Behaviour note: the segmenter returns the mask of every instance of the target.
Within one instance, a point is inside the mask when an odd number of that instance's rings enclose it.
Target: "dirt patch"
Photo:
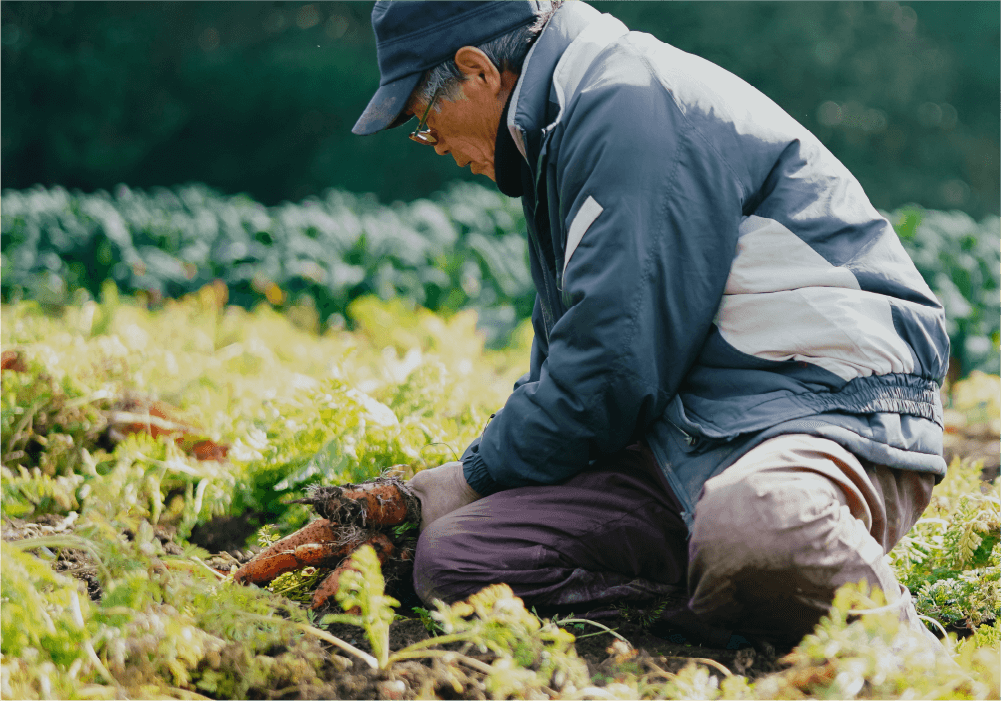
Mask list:
[[[189,542],[213,553],[225,551],[238,557],[234,551],[242,551],[246,546],[246,542],[260,529],[262,522],[260,513],[248,511],[237,517],[229,516],[217,516],[205,523],[197,526],[193,529],[189,538]]]
[[[944,437],[944,458],[948,464],[956,457],[965,458],[977,461],[983,461],[981,479],[985,481],[992,481],[999,476],[999,468],[1001,468],[1001,442],[998,437],[985,432],[976,433],[971,432],[967,434],[946,433]]]
[[[666,672],[677,672],[693,658],[704,658],[718,662],[733,672],[753,678],[777,671],[781,666],[777,660],[790,650],[777,649],[768,643],[755,641],[754,646],[749,645],[736,649],[723,649],[676,641],[654,634],[649,628],[625,619],[609,619],[601,621],[627,640],[633,648],[639,651],[638,657],[653,659]],[[588,631],[575,628],[571,631],[577,636],[575,647],[578,655],[586,661],[594,681],[600,685],[603,677],[609,677],[615,655],[607,650],[617,638],[606,632]]]
[[[54,571],[70,575],[84,582],[87,588],[88,595],[92,601],[99,601],[103,595],[103,591],[100,581],[97,576],[97,568],[94,560],[86,551],[74,549],[64,549],[59,551],[58,558],[51,564]]]

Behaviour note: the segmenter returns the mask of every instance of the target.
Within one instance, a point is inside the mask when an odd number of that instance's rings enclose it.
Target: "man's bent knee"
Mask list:
[[[421,532],[415,551],[413,579],[415,590],[420,599],[428,605],[437,598],[450,604],[466,597],[479,588],[468,580],[475,579],[470,571],[470,545],[468,540],[447,515],[435,521]],[[464,582],[461,578],[463,571],[467,575]]]
[[[868,534],[864,524],[851,514],[843,492],[826,476],[811,471],[791,471],[780,474],[766,471],[709,483],[697,506],[690,548],[689,582],[692,610],[710,621],[727,624],[737,629],[780,630],[795,638],[809,631],[828,609],[836,587],[854,574],[869,579],[870,566],[860,566],[860,560],[882,559],[882,550]]]
[[[757,567],[772,568],[794,564],[802,551],[826,546],[832,535],[832,531],[843,517],[852,518],[845,505],[843,494],[829,479],[815,473],[803,472],[787,475],[778,481],[767,474],[752,474],[741,480],[709,485],[697,505],[689,549],[690,562],[705,560],[717,562],[716,566],[734,570]]]

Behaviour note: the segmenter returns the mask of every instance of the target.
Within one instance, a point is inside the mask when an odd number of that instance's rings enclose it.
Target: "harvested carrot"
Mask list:
[[[155,438],[162,436],[173,437],[175,444],[187,453],[202,461],[208,460],[225,461],[230,446],[217,443],[202,435],[197,428],[177,419],[173,415],[179,411],[162,401],[140,396],[130,396],[117,402],[115,409],[107,413],[109,422],[116,433],[121,436],[139,433],[147,433]]]
[[[228,454],[229,446],[222,444],[218,444],[209,439],[204,439],[194,444],[191,448],[190,452],[194,455],[196,459],[203,461],[207,460],[224,461]],[[182,439],[177,439],[176,441],[179,445]]]
[[[394,526],[409,520],[419,523],[419,500],[406,492],[402,482],[394,479],[379,479],[358,485],[350,484],[334,487],[319,487],[313,490],[309,496],[294,503],[310,504],[322,516],[342,524],[352,523],[363,526]]]
[[[191,426],[175,420],[169,406],[163,402],[145,397],[133,396],[121,400],[117,403],[114,411],[110,413],[109,418],[119,432],[127,435],[144,432],[156,438],[162,435],[183,434],[192,430]]]
[[[332,597],[334,597],[339,588],[341,577],[346,570],[353,569],[351,560],[348,556],[336,569],[327,576],[314,593],[311,606],[312,610],[317,610],[325,606]],[[393,555],[395,547],[385,534],[375,533],[356,547],[367,544],[373,547],[379,559],[380,565],[384,565],[387,559]],[[355,608],[347,613],[359,613]]]
[[[234,576],[234,581],[256,583],[269,582],[279,575],[301,566],[295,555],[298,546],[321,543],[334,543],[339,540],[339,534],[327,519],[319,519],[292,534],[275,542],[237,570]]]
[[[354,550],[357,546],[357,541],[342,543],[310,543],[297,546],[294,553],[301,566],[328,566],[341,559]]]
[[[398,487],[392,484],[373,484],[372,488],[362,488],[343,491],[343,498],[353,500],[362,504],[364,518],[372,524],[389,526],[401,524],[407,517],[407,505]]]
[[[273,580],[283,573],[291,571],[301,567],[293,551],[275,553],[267,557],[261,558],[257,557],[240,567],[234,575],[234,581],[238,583],[265,584]]]

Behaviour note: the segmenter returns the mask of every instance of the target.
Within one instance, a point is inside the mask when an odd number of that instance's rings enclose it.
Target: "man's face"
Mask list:
[[[463,167],[469,165],[472,173],[483,174],[495,181],[494,156],[497,131],[507,98],[518,78],[509,71],[499,72],[482,51],[473,47],[462,47],[456,54],[456,62],[467,78],[462,84],[462,97],[452,102],[439,97],[427,116],[427,125],[438,142],[433,145],[439,155],[451,154],[458,166]],[[428,107],[424,100],[412,100],[406,111],[420,118]]]

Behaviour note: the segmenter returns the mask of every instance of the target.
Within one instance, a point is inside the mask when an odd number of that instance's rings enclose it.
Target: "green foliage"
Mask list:
[[[36,539],[2,544],[3,663],[3,697],[8,698],[165,698],[197,689],[232,698],[246,698],[250,689],[269,689],[271,683],[315,680],[325,657],[315,640],[298,636],[284,620],[305,621],[304,612],[263,590],[221,584],[216,574],[187,558],[166,558],[148,523],[129,540],[123,537],[119,526],[90,516],[69,542],[74,548],[82,538],[105,565],[97,571],[104,594],[99,602],[92,602],[82,591],[81,582],[53,572],[47,563],[27,551],[43,553],[42,542],[58,548],[53,539]],[[268,653],[279,645],[289,648],[287,653],[273,656]]]
[[[330,614],[323,617],[321,624],[346,623],[364,628],[381,669],[406,659],[439,658],[449,661],[458,661],[484,674],[483,685],[493,698],[529,698],[549,688],[573,692],[587,680],[587,666],[577,657],[573,645],[575,637],[552,622],[542,622],[528,611],[507,585],[500,584],[487,587],[465,600],[449,606],[439,601],[430,616],[441,629],[442,633],[389,654],[389,623],[394,619],[393,608],[400,603],[383,594],[384,585],[377,557],[371,546],[365,546],[352,557],[353,570],[345,571],[336,597],[344,610],[357,607],[359,614]],[[466,643],[464,650],[473,647],[493,658],[489,665],[460,653],[441,649],[445,644]]]
[[[787,658],[792,664],[791,668],[755,683],[754,688],[757,698],[790,697],[795,691],[814,698],[898,698],[905,694],[915,698],[990,698],[998,693],[997,652],[987,648],[970,648],[955,660],[943,649],[936,651],[923,634],[910,628],[900,619],[896,610],[870,614],[864,612],[882,607],[886,601],[877,589],[870,593],[864,584],[842,586],[835,599],[833,609]],[[851,616],[855,610],[861,610],[863,615]]]
[[[577,684],[586,677],[586,670],[576,658],[573,646],[573,636],[552,622],[541,623],[538,618],[525,609],[521,600],[515,596],[506,584],[488,586],[465,601],[448,606],[439,602],[436,611],[431,614],[444,630],[444,635],[431,639],[437,646],[450,639],[470,640],[483,652],[489,651],[501,659],[510,659],[512,664],[536,671],[537,683],[548,684],[560,673],[564,683],[568,681]],[[409,655],[405,649],[398,654],[399,659]],[[408,649],[413,650],[419,643]]]
[[[275,581],[270,589],[235,586],[203,564],[205,554],[184,542],[191,528],[217,514],[263,508],[280,526],[261,530],[261,544],[272,541],[303,517],[281,501],[316,480],[362,479],[398,462],[417,470],[452,458],[478,432],[524,368],[530,333],[523,328],[509,351],[488,351],[471,311],[444,317],[367,297],[349,307],[356,329],[315,334],[268,309],[222,308],[214,287],[151,312],[125,297],[46,313],[30,302],[3,307],[2,345],[23,355],[27,371],[3,371],[3,518],[63,515],[73,531],[2,544],[0,694],[5,698],[165,698],[201,694],[221,698],[247,698],[321,686],[347,668],[346,658],[328,653],[301,604],[324,572],[316,569]],[[965,462],[952,465],[924,518],[892,554],[899,576],[915,593],[920,611],[943,623],[974,628],[970,638],[954,646],[955,669],[933,655],[890,615],[851,615],[850,611],[879,607],[879,596],[859,591],[840,594],[832,616],[801,644],[789,670],[754,680],[735,675],[719,682],[710,664],[699,662],[667,675],[624,655],[601,688],[590,686],[570,632],[532,615],[506,587],[493,587],[451,607],[440,604],[425,615],[440,635],[393,652],[385,635],[397,604],[385,596],[381,573],[371,553],[357,555],[355,572],[345,574],[341,605],[361,609],[352,621],[372,631],[376,665],[396,674],[412,659],[430,659],[434,670],[466,670],[486,694],[498,697],[706,698],[939,697],[978,698],[998,696],[998,487],[981,487],[978,466]],[[111,446],[100,438],[120,397],[137,393],[159,396],[214,439],[232,445],[228,462],[196,461],[166,436],[133,435]],[[996,413],[995,378],[976,374],[953,387],[952,409],[975,421]],[[52,570],[53,563],[73,552],[83,554],[102,596],[90,601],[79,582]],[[164,546],[171,532],[183,552]]]
[[[177,528],[183,536],[216,514],[256,510],[285,529],[305,522],[306,507],[285,505],[282,498],[320,480],[365,480],[398,463],[416,470],[451,460],[479,433],[491,412],[501,406],[524,361],[528,336],[519,332],[517,345],[508,351],[486,351],[473,312],[456,313],[447,319],[402,305],[361,298],[351,307],[356,333],[331,332],[320,338],[267,308],[248,313],[236,308],[220,309],[212,287],[153,313],[127,301],[67,308],[58,319],[29,303],[3,308],[3,348],[16,347],[27,358],[28,371],[3,373],[3,462],[0,472],[4,516],[26,517],[91,509]],[[228,463],[195,460],[171,441],[135,434],[112,448],[106,436],[117,401],[131,395],[150,395],[176,405],[178,417],[200,428],[214,440],[232,445]],[[92,334],[95,318],[104,319],[104,333]]]
[[[88,196],[59,188],[4,192],[0,229],[3,261],[2,295],[6,301],[24,298],[65,305],[80,290],[97,299],[107,280],[126,293],[142,292],[151,301],[188,294],[217,279],[226,285],[230,302],[248,307],[263,303],[290,310],[305,325],[321,323],[343,324],[348,302],[367,293],[400,298],[445,313],[466,306],[489,309],[486,326],[505,333],[530,312],[534,297],[528,269],[520,203],[482,187],[458,184],[434,199],[385,207],[369,197],[331,190],[324,198],[267,208],[244,196],[226,197],[198,185],[145,192],[119,187],[113,196],[102,191]]]
[[[432,616],[430,611],[422,607],[412,607],[411,612],[419,618],[424,626],[426,631],[433,636],[436,636],[443,633],[443,629],[439,625]]]
[[[1001,335],[1001,271],[1001,221],[996,217],[985,217],[979,224],[963,212],[928,211],[914,207],[902,209],[888,215],[917,268],[945,307],[953,355],[961,364],[963,375],[976,369],[995,374],[999,366],[999,339]]]
[[[957,458],[950,467],[945,480],[936,488],[931,504],[922,518],[891,552],[890,557],[900,581],[914,593],[918,611],[945,624],[976,627],[983,621],[1001,617],[1001,505],[998,483],[981,488],[979,478],[981,466],[979,462],[961,461]]]
[[[972,636],[960,641],[957,645],[957,650],[961,652],[967,647],[982,648],[996,648],[1001,649],[1001,619],[996,619],[993,625],[988,625],[984,624],[977,627]]]
[[[2,245],[2,297],[8,301],[26,299],[59,306],[99,296],[103,304],[92,308],[87,326],[92,335],[102,335],[116,312],[119,289],[154,303],[216,285],[217,294],[247,308],[262,305],[283,309],[303,328],[338,327],[367,313],[355,301],[368,295],[400,300],[400,310],[420,305],[449,316],[460,308],[474,308],[491,344],[502,342],[519,320],[529,317],[535,297],[528,267],[523,215],[519,203],[481,186],[457,184],[432,199],[383,207],[370,197],[335,191],[297,203],[268,208],[243,196],[227,197],[197,185],[146,192],[120,187],[114,193],[73,194],[60,187],[4,192],[0,226]],[[911,206],[887,214],[923,276],[945,305],[953,351],[965,374],[976,369],[997,373],[1001,340],[1001,239],[996,215],[977,222],[961,212],[936,212]],[[416,346],[414,336],[399,332],[392,343],[403,352]],[[398,310],[376,312],[376,316],[405,316]]]
[[[4,614],[2,618],[2,654],[16,657],[31,656],[30,650],[44,650],[56,664],[68,665],[82,655],[81,644],[85,637],[74,610],[89,611],[90,600],[78,594],[78,583],[70,578],[53,572],[45,562],[3,542],[2,590]]]
[[[22,373],[4,372],[4,419],[2,439],[7,448],[0,474],[3,495],[2,512],[5,517],[28,517],[50,512],[65,514],[73,510],[96,508],[110,514],[130,513],[131,520],[146,519],[156,524],[164,514],[166,495],[180,492],[186,496],[170,506],[167,520],[187,531],[197,522],[223,510],[229,503],[234,479],[215,463],[201,463],[191,460],[172,443],[155,441],[144,434],[131,435],[109,454],[98,441],[109,426],[110,391],[104,390],[88,394],[62,388],[43,370],[37,367]],[[73,383],[67,379],[64,384],[70,388]]]

